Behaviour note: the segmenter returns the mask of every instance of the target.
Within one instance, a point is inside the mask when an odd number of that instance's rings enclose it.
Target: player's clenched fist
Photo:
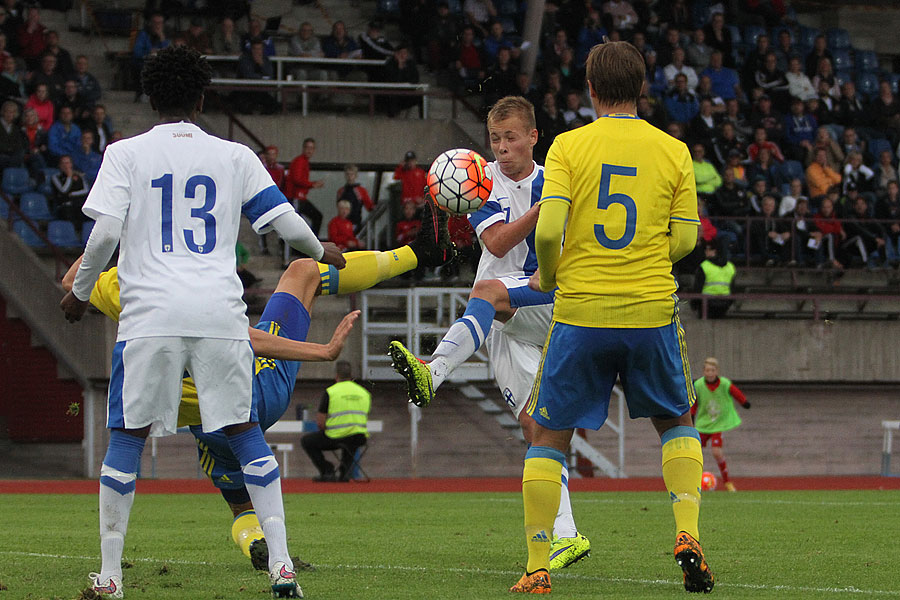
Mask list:
[[[322,242],[324,252],[319,262],[335,266],[339,269],[345,268],[346,260],[341,251],[333,242]]]
[[[60,309],[64,312],[66,320],[71,323],[79,321],[86,312],[89,302],[79,300],[70,290],[64,297],[60,303]]]

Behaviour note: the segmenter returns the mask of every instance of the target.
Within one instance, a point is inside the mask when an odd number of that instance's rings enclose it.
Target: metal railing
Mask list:
[[[315,65],[320,67],[324,70],[336,70],[341,67],[350,67],[373,68],[383,67],[386,63],[387,59],[380,60],[374,59],[346,58],[276,56],[269,56],[268,60],[275,65],[275,79],[281,81],[286,80],[285,65]],[[225,62],[237,64],[241,55],[207,55],[206,58],[208,62],[221,63]]]
[[[814,320],[820,320],[828,318],[835,313],[851,312],[860,315],[873,304],[886,304],[887,310],[869,313],[875,315],[892,315],[900,317],[900,295],[892,294],[804,294],[794,293],[772,294],[768,293],[750,294],[706,295],[698,293],[678,293],[679,300],[698,301],[700,305],[699,315],[701,319],[709,319],[709,302],[733,301],[741,309],[740,303],[754,301],[786,302],[791,304],[791,310],[779,310],[768,307],[759,309],[753,312],[772,313],[788,313],[801,316],[807,307],[811,307],[810,317]],[[846,304],[851,307],[846,311],[824,308],[823,303],[836,304]]]

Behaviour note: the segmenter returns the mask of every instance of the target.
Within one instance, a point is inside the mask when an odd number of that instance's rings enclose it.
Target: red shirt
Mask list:
[[[424,204],[424,188],[426,180],[426,174],[424,170],[418,166],[411,169],[406,169],[402,163],[395,170],[393,178],[402,182],[402,188],[401,199],[403,203],[414,202],[418,205]]]
[[[285,195],[290,199],[295,199],[306,200],[308,192],[312,186],[310,179],[310,167],[309,160],[305,155],[301,154],[293,159],[289,167],[286,183]]]
[[[330,241],[334,243],[343,250],[350,248],[358,248],[360,244],[354,234],[354,225],[350,220],[336,215],[328,224],[328,236]]]
[[[718,232],[716,227],[712,223],[709,218],[701,215],[700,219],[702,231],[702,237],[706,242],[710,242],[714,240]]]
[[[421,220],[417,219],[399,221],[395,227],[395,237],[398,247],[408,244],[414,240],[416,235],[421,227]]]
[[[274,165],[270,166],[264,163],[265,168],[272,178],[273,181],[280,191],[284,192],[285,186],[285,169],[281,164],[276,162]]]
[[[820,214],[816,214],[813,219],[816,228],[824,235],[829,234],[833,234],[834,236],[839,238],[842,231],[842,226],[840,220],[833,215],[830,217],[825,217]]]
[[[42,102],[38,100],[36,96],[33,93],[24,107],[29,108],[34,108],[37,114],[41,127],[47,132],[54,122],[54,105],[49,99]]]
[[[475,233],[470,224],[466,216],[451,216],[448,220],[448,229],[451,240],[457,247],[462,248],[472,246],[474,242],[474,237]]]
[[[26,22],[19,26],[18,35],[18,40],[20,47],[20,54],[25,58],[36,58],[42,55],[46,47],[45,38],[45,34],[46,28],[40,23],[33,32],[28,32],[28,26]]]
[[[776,144],[770,141],[767,141],[762,144],[751,143],[748,149],[748,156],[751,161],[756,162],[757,156],[760,150],[764,148],[768,149],[773,158],[780,162],[784,162],[785,158],[780,149]]]

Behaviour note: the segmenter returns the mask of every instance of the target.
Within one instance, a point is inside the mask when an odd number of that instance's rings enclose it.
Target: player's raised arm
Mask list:
[[[336,328],[330,341],[326,344],[321,344],[291,340],[283,337],[273,335],[254,328],[249,328],[251,344],[256,356],[281,360],[316,362],[332,361],[337,359],[354,324],[360,315],[360,311],[356,310],[346,315]]]

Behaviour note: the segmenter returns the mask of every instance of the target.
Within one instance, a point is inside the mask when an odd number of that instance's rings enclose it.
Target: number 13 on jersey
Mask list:
[[[620,238],[612,239],[607,235],[603,224],[594,224],[595,236],[601,246],[613,250],[620,250],[629,245],[635,236],[637,216],[637,208],[633,198],[623,193],[610,193],[611,180],[613,176],[636,177],[638,168],[617,165],[603,164],[601,170],[601,178],[598,199],[598,209],[605,211],[615,204],[623,206],[625,210],[625,225],[624,232]]]
[[[194,175],[187,179],[183,198],[188,199],[194,199],[197,195],[197,188],[202,186],[205,191],[205,199],[202,207],[191,208],[191,217],[201,219],[204,224],[204,240],[199,245],[195,239],[194,231],[189,229],[183,229],[184,240],[190,251],[199,254],[208,254],[214,250],[216,243],[216,221],[211,212],[215,205],[216,199],[216,186],[213,179],[205,175]],[[151,187],[161,189],[161,223],[162,253],[174,252],[173,235],[173,174],[169,173],[151,181]]]

